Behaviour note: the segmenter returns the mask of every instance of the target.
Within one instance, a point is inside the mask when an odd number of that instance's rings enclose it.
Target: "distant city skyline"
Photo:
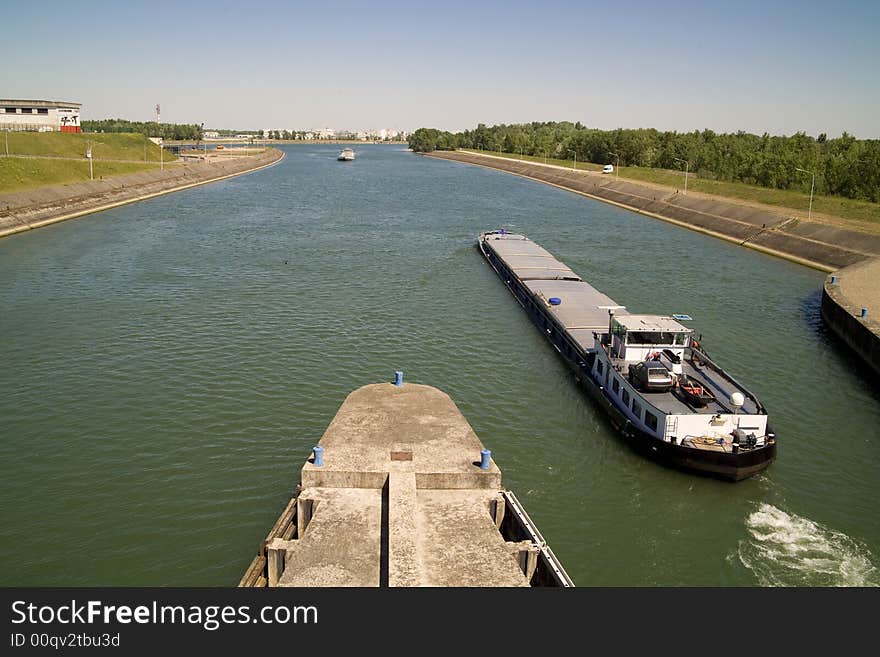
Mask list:
[[[317,3],[255,1],[247,3],[83,0],[75,5],[46,0],[38,4],[16,3],[5,8],[0,96],[81,102],[83,119],[123,118],[138,121],[155,120],[155,104],[161,104],[163,123],[204,123],[205,129],[389,130],[410,132],[422,126],[457,131],[488,124],[567,120],[602,129],[647,127],[660,130],[771,133],[839,136],[844,130],[860,138],[880,138],[880,38],[880,2],[767,2],[657,4],[637,1],[623,5],[565,0],[426,3],[421,0]]]

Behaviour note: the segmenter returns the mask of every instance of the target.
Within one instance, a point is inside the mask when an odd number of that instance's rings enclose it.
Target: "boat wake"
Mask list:
[[[871,552],[867,547],[846,535],[794,514],[787,513],[770,504],[763,504],[746,518],[746,525],[751,537],[740,542],[737,553],[742,564],[756,575],[760,584],[766,586],[879,586],[878,569],[873,563]]]

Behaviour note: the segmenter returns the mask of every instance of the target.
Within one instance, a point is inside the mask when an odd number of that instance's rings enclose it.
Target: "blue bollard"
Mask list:
[[[832,284],[832,285],[836,283],[836,276],[834,275],[832,275],[830,279],[830,284]]]
[[[487,470],[490,466],[491,450],[484,449],[480,451],[481,456],[480,469]]]
[[[319,446],[315,446],[313,449],[313,465],[317,467],[323,466],[323,448]]]
[[[868,308],[864,307],[861,310],[861,317],[863,318],[867,316],[868,312]]]
[[[399,387],[403,385],[403,371],[395,371],[395,378],[394,385]]]

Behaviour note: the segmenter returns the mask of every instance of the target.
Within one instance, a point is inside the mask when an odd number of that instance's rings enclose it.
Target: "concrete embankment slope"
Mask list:
[[[276,149],[269,149],[257,155],[170,165],[163,170],[153,170],[117,176],[108,179],[47,187],[0,195],[0,238],[9,235],[141,200],[251,172],[273,165],[284,157],[284,153]]]
[[[783,210],[777,211],[704,196],[684,195],[676,190],[624,181],[602,174],[494,156],[455,152],[432,152],[430,156],[499,170],[549,184],[735,243],[835,274],[826,278],[822,303],[822,316],[829,327],[876,371],[880,373],[880,280],[880,236],[789,216]]]
[[[656,218],[826,271],[832,271],[880,254],[880,236],[786,216],[779,212],[699,195],[685,195],[676,190],[640,184],[596,173],[491,156],[457,152],[432,152],[429,156],[492,168],[553,185]]]
[[[827,325],[871,367],[880,376],[880,259],[875,258],[843,269],[825,279],[822,301],[822,315]]]

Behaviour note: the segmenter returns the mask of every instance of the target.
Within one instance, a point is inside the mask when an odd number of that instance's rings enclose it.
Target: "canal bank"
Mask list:
[[[823,291],[821,313],[826,324],[874,370],[880,372],[880,325],[869,312],[871,307],[880,309],[880,295],[876,282],[880,277],[880,236],[794,217],[725,200],[686,196],[675,191],[620,180],[596,172],[571,170],[554,165],[545,165],[489,155],[455,152],[433,152],[428,156],[495,169],[548,184],[749,248],[834,274],[826,279]]]
[[[673,190],[622,180],[595,172],[575,170],[549,165],[474,153],[435,151],[428,156],[481,166],[517,175],[548,184],[743,246],[828,272],[880,255],[880,236],[784,215],[771,210],[703,196],[686,195]]]
[[[54,186],[0,195],[0,238],[25,231],[135,202],[256,171],[274,165],[284,157],[284,153],[276,149],[269,149],[257,155],[224,160],[211,160],[170,165],[166,168],[117,176],[108,179]]]

